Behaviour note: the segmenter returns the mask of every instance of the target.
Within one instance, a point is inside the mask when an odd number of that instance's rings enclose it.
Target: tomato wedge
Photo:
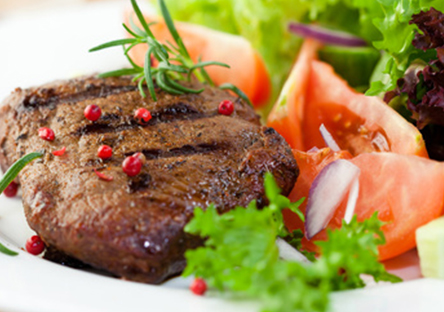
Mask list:
[[[381,151],[388,151],[402,154],[428,157],[424,141],[419,130],[407,121],[378,97],[369,97],[355,91],[341,78],[334,71],[330,65],[316,60],[316,52],[320,44],[312,40],[305,40],[297,61],[282,91],[280,96],[267,120],[267,125],[274,128],[285,138],[292,148],[306,151],[313,147],[321,148],[326,146],[319,130],[322,123],[342,150],[348,150],[353,156],[364,152]]]
[[[199,58],[203,61],[218,61],[230,65],[230,69],[217,66],[210,66],[205,68],[216,85],[227,83],[232,83],[243,91],[250,99],[255,107],[259,107],[266,104],[271,94],[271,80],[265,65],[264,61],[245,38],[213,30],[202,26],[181,22],[175,22],[175,25],[193,61],[197,62]],[[149,27],[157,39],[162,42],[174,42],[163,19],[153,16],[144,16],[148,22],[157,22]],[[144,61],[147,46],[139,45],[131,50],[130,54],[137,64],[142,65]],[[128,21],[131,16],[127,16]]]
[[[301,48],[299,55],[298,60],[293,67],[289,77],[284,85],[279,97],[268,117],[267,122],[267,126],[273,128],[283,136],[292,148],[304,150],[301,126],[304,113],[304,108],[306,92],[308,85],[311,69],[311,63],[316,58],[320,43],[314,40],[307,39]]]
[[[316,146],[320,148],[326,146],[319,130],[321,123],[325,126],[341,149],[348,150],[351,154],[356,155],[367,152],[394,152],[400,154],[428,157],[424,141],[420,131],[379,98],[366,96],[355,91],[348,86],[346,82],[335,74],[331,65],[318,61],[313,61],[309,80],[302,124],[304,147],[309,148]]]
[[[355,212],[360,220],[368,219],[376,210],[380,220],[386,222],[382,229],[388,242],[379,248],[380,261],[399,255],[415,246],[415,229],[429,222],[442,214],[444,205],[444,164],[439,162],[416,156],[391,153],[364,153],[352,159],[348,152],[341,151],[335,153],[328,149],[323,149],[317,152],[306,153],[295,150],[293,152],[300,167],[300,178],[288,198],[294,201],[307,196],[312,182],[319,172],[329,163],[339,158],[348,159],[360,168],[360,190]],[[341,225],[344,214],[347,199],[345,197],[329,223],[328,228],[337,228]],[[297,216],[285,210],[285,221],[290,231],[304,226]],[[307,250],[317,251],[313,241],[326,239],[326,229],[313,237],[311,241],[303,239],[303,245]],[[301,206],[301,210],[305,213],[305,204]]]
[[[346,82],[335,74],[331,66],[316,60],[317,43],[306,41],[283,91],[268,120],[268,125],[273,126],[288,140],[300,168],[300,176],[289,198],[294,201],[308,196],[311,185],[318,173],[329,163],[339,158],[348,159],[361,169],[360,182],[360,190],[355,212],[360,220],[367,218],[377,211],[380,219],[386,223],[382,228],[387,240],[386,244],[380,248],[380,259],[388,259],[415,247],[414,233],[417,228],[442,214],[444,205],[444,164],[428,159],[426,148],[420,132],[379,98],[366,96],[357,92],[348,86]],[[291,211],[284,211],[284,218],[288,229],[304,229],[304,225]],[[341,225],[346,205],[345,197],[330,222],[327,228],[335,228]],[[325,148],[326,144],[320,132],[321,124],[325,127],[341,151],[335,152]],[[315,241],[326,239],[326,229],[318,234],[310,241],[304,240],[303,245],[310,250],[316,250]],[[321,149],[314,152],[304,152],[314,147]],[[305,203],[300,207],[305,212]]]

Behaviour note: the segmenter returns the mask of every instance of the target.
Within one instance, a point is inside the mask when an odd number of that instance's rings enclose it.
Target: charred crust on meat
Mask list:
[[[276,135],[277,133],[275,129],[270,127],[268,127],[264,130],[264,134],[267,135]]]
[[[99,133],[111,133],[143,127],[148,127],[156,125],[160,123],[172,123],[176,121],[201,119],[213,117],[217,115],[215,112],[207,114],[200,113],[195,109],[183,103],[178,103],[165,108],[163,108],[157,111],[151,111],[152,119],[148,122],[141,125],[141,124],[132,117],[126,116],[120,116],[116,114],[108,114],[103,116],[100,121],[92,124],[85,125],[76,130],[73,134],[78,136],[85,135],[89,135]]]
[[[150,175],[146,173],[142,173],[137,176],[130,179],[127,184],[127,192],[131,194],[148,188],[152,179],[151,175]]]
[[[55,109],[59,104],[68,104],[72,105],[89,99],[104,98],[109,96],[134,91],[138,88],[134,86],[120,86],[98,85],[87,85],[86,90],[65,94],[58,91],[54,88],[43,88],[37,89],[33,92],[25,96],[21,104],[17,109],[18,112],[26,112],[41,108],[47,108],[51,110]]]
[[[14,140],[17,142],[21,140],[23,140],[27,138],[28,137],[28,133],[22,133]]]

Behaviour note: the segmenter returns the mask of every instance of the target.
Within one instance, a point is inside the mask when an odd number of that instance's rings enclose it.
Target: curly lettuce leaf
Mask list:
[[[326,311],[329,306],[329,295],[331,291],[363,287],[362,273],[370,275],[377,281],[399,282],[399,278],[386,272],[383,265],[379,263],[377,246],[385,242],[381,228],[382,222],[378,220],[376,213],[369,219],[359,223],[355,216],[349,224],[344,223],[342,228],[328,232],[328,241],[319,243],[322,255],[311,264],[280,260],[276,243],[277,236],[286,237],[290,235],[286,230],[282,220],[282,210],[289,206],[294,211],[298,210],[298,206],[301,202],[290,204],[288,199],[281,194],[271,175],[267,174],[265,188],[270,204],[262,209],[257,209],[254,200],[247,208],[239,207],[220,215],[214,205],[210,205],[206,210],[195,208],[194,217],[185,228],[186,232],[206,239],[203,247],[186,251],[187,266],[183,274],[187,276],[193,275],[205,279],[211,287],[238,298],[242,297],[260,300],[264,311],[273,312],[296,311]]]

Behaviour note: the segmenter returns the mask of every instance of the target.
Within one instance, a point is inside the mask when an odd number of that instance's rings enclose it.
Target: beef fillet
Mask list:
[[[141,96],[136,85],[129,77],[100,79],[93,77],[82,78],[57,82],[26,90],[18,89],[7,98],[0,109],[0,165],[4,171],[14,162],[27,153],[44,150],[44,157],[28,165],[19,175],[23,193],[23,203],[28,223],[49,246],[93,266],[127,279],[151,283],[160,283],[168,277],[182,271],[185,265],[184,252],[202,243],[200,239],[184,233],[183,228],[192,216],[194,207],[204,207],[213,202],[222,213],[238,205],[244,206],[254,199],[264,205],[263,174],[270,170],[285,195],[291,191],[298,174],[297,165],[285,140],[272,129],[260,125],[259,118],[251,107],[244,102],[222,90],[208,87],[201,94],[171,95],[157,88],[158,102]],[[146,159],[141,172],[136,177],[129,177],[121,170],[124,158],[138,152],[144,153]],[[94,123],[84,117],[84,108],[91,104],[97,104],[102,110],[102,117]],[[147,124],[141,125],[133,117],[135,110],[142,107],[148,109],[153,117]],[[233,101],[236,110],[230,117],[218,113],[218,104],[225,99]],[[113,147],[113,157],[104,161],[97,157],[98,148],[104,144]],[[46,141],[39,137],[37,130],[43,126],[55,131],[55,141]],[[114,179],[110,182],[99,179],[94,169]],[[64,156],[54,156],[51,152],[66,147]],[[201,85],[187,84],[197,89]]]

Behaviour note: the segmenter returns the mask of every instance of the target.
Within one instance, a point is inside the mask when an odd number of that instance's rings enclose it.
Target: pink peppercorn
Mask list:
[[[218,109],[218,112],[223,115],[229,116],[230,115],[234,112],[234,105],[232,101],[228,100],[222,100],[224,101],[220,102]]]
[[[39,137],[43,139],[48,141],[52,141],[55,139],[55,135],[53,130],[49,128],[45,127],[43,127],[39,129],[38,130]]]

